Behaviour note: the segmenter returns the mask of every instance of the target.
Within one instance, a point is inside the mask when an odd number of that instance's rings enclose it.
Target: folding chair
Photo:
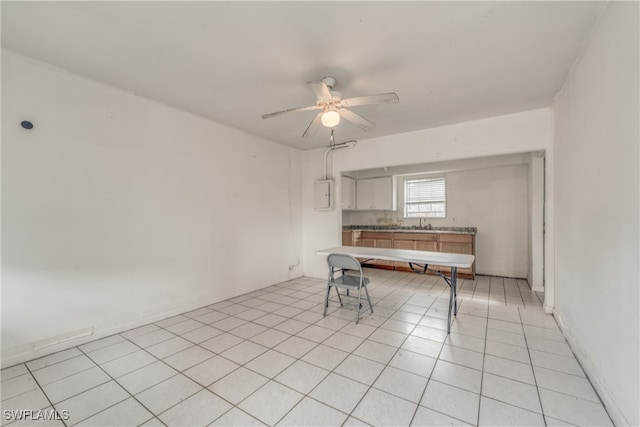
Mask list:
[[[370,282],[368,278],[364,277],[360,262],[354,257],[349,255],[332,253],[327,256],[327,261],[329,272],[325,301],[324,316],[326,316],[329,302],[329,298],[331,287],[335,287],[342,308],[344,305],[338,288],[347,289],[347,293],[345,296],[356,298],[354,295],[349,295],[350,290],[358,290],[357,303],[356,325],[358,324],[360,316],[362,288],[364,288],[369,305],[369,310],[373,313],[372,305],[366,285]],[[347,274],[349,270],[358,274]]]

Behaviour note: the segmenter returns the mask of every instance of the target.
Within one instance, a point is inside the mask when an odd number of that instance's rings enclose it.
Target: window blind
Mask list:
[[[445,178],[431,178],[405,179],[405,217],[431,217],[444,218],[446,213],[446,201]]]

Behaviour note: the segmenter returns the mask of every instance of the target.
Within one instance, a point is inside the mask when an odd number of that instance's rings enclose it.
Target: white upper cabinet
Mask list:
[[[341,181],[342,183],[342,210],[352,210],[356,209],[356,181],[354,178],[343,176]]]
[[[391,177],[382,177],[380,178],[361,179],[357,180],[356,189],[357,200],[356,207],[359,210],[396,210],[395,195],[395,180]]]

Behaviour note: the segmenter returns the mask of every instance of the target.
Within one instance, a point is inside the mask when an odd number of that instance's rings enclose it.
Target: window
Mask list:
[[[446,206],[445,177],[438,178],[418,178],[414,179],[406,178],[404,188],[404,217],[417,217],[444,218],[446,213]]]

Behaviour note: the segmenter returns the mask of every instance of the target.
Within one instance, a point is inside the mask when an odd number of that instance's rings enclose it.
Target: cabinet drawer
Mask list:
[[[440,252],[454,253],[463,254],[469,254],[473,255],[473,245],[469,243],[451,242],[440,242]]]
[[[424,241],[437,241],[437,234],[425,233],[415,233],[399,232],[394,233],[394,238],[397,240],[401,240]]]
[[[379,232],[363,231],[362,234],[362,238],[365,239],[376,239],[376,240],[380,239],[391,240],[393,239],[393,234],[395,233],[389,232]]]
[[[459,234],[441,234],[439,238],[440,242],[464,243],[472,243],[473,241],[473,236],[471,235]]]

